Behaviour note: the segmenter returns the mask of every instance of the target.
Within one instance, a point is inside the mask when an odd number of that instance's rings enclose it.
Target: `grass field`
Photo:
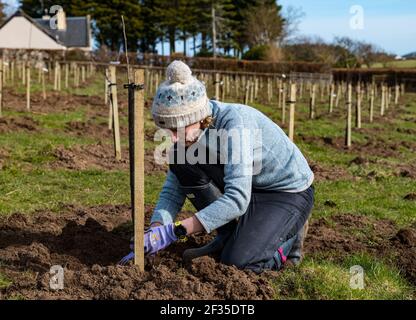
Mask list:
[[[415,225],[416,219],[416,201],[405,199],[406,195],[416,194],[415,166],[416,162],[416,94],[409,93],[401,101],[398,107],[390,107],[385,117],[381,118],[377,107],[374,124],[368,123],[368,112],[366,103],[363,112],[363,129],[353,129],[353,149],[347,150],[338,144],[344,136],[345,120],[341,99],[340,107],[331,114],[327,114],[327,104],[318,100],[317,118],[313,120],[308,119],[307,97],[296,106],[295,142],[315,169],[316,200],[311,222],[324,223],[336,231],[339,222],[331,217],[346,215],[366,219],[366,225],[352,225],[338,234],[356,238],[364,247],[373,237],[378,238],[377,221],[389,221],[398,229]],[[100,128],[106,125],[108,111],[104,104],[92,106],[77,99],[73,101],[70,109],[64,111],[62,107],[72,94],[103,100],[102,78],[96,77],[85,88],[67,90],[57,102],[54,109],[42,110],[41,101],[33,114],[22,110],[25,102],[22,88],[7,88],[3,113],[3,119],[16,119],[29,118],[34,130],[27,130],[24,125],[0,132],[0,215],[4,217],[18,212],[28,215],[35,215],[40,211],[51,211],[59,215],[62,208],[70,204],[78,206],[129,205],[129,180],[127,167],[92,165],[88,158],[78,166],[63,165],[57,150],[70,150],[78,157],[74,150],[84,150],[95,147],[98,143],[111,157],[112,149],[111,135],[80,133],[69,125],[76,123],[86,123]],[[347,253],[343,252],[327,254],[323,251],[316,252],[309,246],[307,258],[300,267],[286,270],[274,282],[277,299],[416,299],[415,287],[398,265],[392,262],[394,252],[383,255],[367,250]],[[145,182],[145,204],[151,206],[155,205],[165,177],[164,171],[146,171]],[[363,266],[365,274],[365,287],[362,291],[349,287],[350,269],[353,265]],[[281,112],[274,103],[270,106],[256,101],[253,105],[287,130],[286,125],[281,125]],[[121,96],[121,126],[127,126],[125,92]],[[12,285],[14,279],[8,274],[0,274],[0,288],[6,288]],[[152,133],[155,129],[148,107],[146,113],[146,131]],[[122,138],[123,158],[127,158],[127,136]],[[151,152],[156,144],[147,138],[145,148]],[[18,95],[14,104],[8,104],[8,98],[12,99],[12,94]],[[40,89],[37,85],[32,93],[36,96]],[[411,61],[406,61],[406,67],[411,67]],[[185,209],[193,210],[188,202]],[[3,262],[0,257],[0,271]]]
[[[384,68],[382,67],[391,68],[416,68],[416,60],[414,59],[411,59],[407,60],[401,60],[388,62],[384,65],[381,63],[375,63],[370,66],[373,68]]]

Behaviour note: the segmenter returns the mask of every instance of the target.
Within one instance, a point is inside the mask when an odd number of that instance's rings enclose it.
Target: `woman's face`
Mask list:
[[[201,124],[202,123],[198,122],[187,126],[183,129],[184,128],[177,129],[179,130],[171,129],[172,136],[172,140],[174,143],[178,142],[183,144],[183,136],[185,136],[185,146],[187,147],[193,144],[198,138],[201,132]]]

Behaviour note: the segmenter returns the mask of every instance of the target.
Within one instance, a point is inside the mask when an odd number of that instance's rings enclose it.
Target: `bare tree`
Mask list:
[[[284,20],[282,33],[279,40],[279,45],[282,45],[287,42],[291,40],[297,33],[299,29],[299,25],[302,20],[306,15],[304,11],[303,11],[301,7],[287,6],[283,14],[283,18]]]
[[[268,45],[272,45],[276,44],[279,40],[282,34],[283,30],[283,20],[279,14],[277,6],[269,6],[264,3],[262,3],[255,8],[246,12],[246,37],[249,45],[252,46]]]

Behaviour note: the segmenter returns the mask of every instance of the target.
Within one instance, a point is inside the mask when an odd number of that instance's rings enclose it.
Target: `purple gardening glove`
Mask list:
[[[144,238],[144,251],[146,255],[153,255],[159,251],[164,249],[170,245],[173,242],[178,240],[177,236],[174,233],[174,224],[172,223],[170,224],[153,227],[146,231]],[[134,258],[134,252],[132,251],[119,262],[119,264],[124,265]],[[129,246],[133,251],[133,243]]]

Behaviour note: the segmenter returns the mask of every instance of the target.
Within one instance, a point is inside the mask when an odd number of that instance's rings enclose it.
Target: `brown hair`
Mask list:
[[[214,118],[210,116],[207,117],[200,121],[201,125],[201,129],[205,129],[210,127],[213,123],[214,122]]]

